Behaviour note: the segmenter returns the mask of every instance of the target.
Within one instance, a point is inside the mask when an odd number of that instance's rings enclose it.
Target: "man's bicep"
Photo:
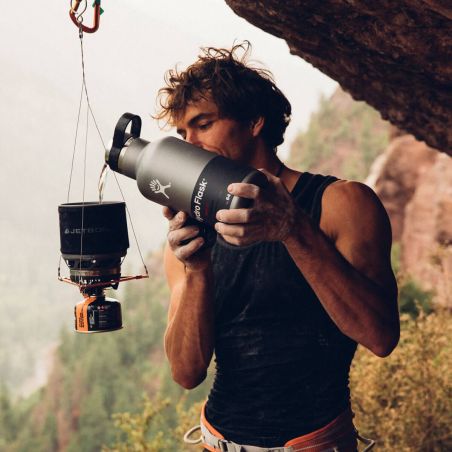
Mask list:
[[[327,228],[332,231],[336,247],[345,259],[357,270],[366,276],[383,289],[392,297],[397,295],[397,287],[391,265],[391,253],[392,233],[388,216],[382,204],[374,192],[368,187],[362,183],[342,181],[331,186],[332,190],[325,192],[325,209]]]
[[[167,242],[165,246],[164,253],[164,257],[163,261],[166,278],[170,289],[180,281],[184,278],[185,272],[184,264],[177,258]]]
[[[167,282],[171,293],[170,298],[170,304],[168,313],[168,317],[170,320],[177,309],[177,307],[183,287],[185,276],[185,270],[184,265],[174,254],[167,242],[164,252],[164,265]]]

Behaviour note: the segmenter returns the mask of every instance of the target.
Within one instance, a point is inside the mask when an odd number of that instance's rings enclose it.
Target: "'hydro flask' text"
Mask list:
[[[198,191],[194,198],[194,213],[196,217],[197,220],[202,222],[204,220],[201,215],[201,205],[203,196],[208,184],[207,179],[203,178],[198,187]]]

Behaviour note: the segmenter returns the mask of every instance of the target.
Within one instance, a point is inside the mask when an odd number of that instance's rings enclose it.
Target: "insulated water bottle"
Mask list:
[[[139,189],[146,198],[159,204],[168,206],[177,211],[183,211],[199,223],[212,227],[216,221],[217,210],[244,208],[251,207],[252,200],[231,195],[227,190],[229,183],[240,182],[253,184],[263,187],[269,182],[262,172],[224,157],[197,147],[189,143],[174,137],[166,137],[153,142],[149,142],[141,138],[141,117],[126,112],[119,120],[115,129],[112,146],[106,153],[106,161],[111,169],[136,180]],[[131,122],[130,133],[125,132]]]

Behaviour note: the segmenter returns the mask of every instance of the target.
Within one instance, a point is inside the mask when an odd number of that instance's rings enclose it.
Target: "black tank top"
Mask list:
[[[250,444],[263,447],[278,447],[291,439],[322,427],[350,406],[348,382],[349,369],[357,344],[339,331],[281,242],[263,242],[247,247],[238,248],[227,244],[224,240],[218,240],[212,251],[215,280],[215,341],[216,375],[206,406],[206,418],[226,439],[242,444]],[[318,226],[320,220],[322,195],[326,187],[337,179],[333,177],[302,173],[292,192],[292,196]]]

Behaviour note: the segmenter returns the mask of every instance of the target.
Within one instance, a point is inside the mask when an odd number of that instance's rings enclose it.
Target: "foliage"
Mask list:
[[[46,354],[58,338],[58,330],[53,327],[56,318],[61,319],[63,311],[67,309],[67,305],[56,296],[57,290],[46,292],[47,286],[39,288],[39,284],[31,282],[27,275],[22,275],[22,282],[16,285],[3,283],[0,276],[0,285],[2,289],[2,298],[0,306],[0,381],[7,385],[13,396],[21,390],[31,376],[31,370],[35,368],[37,362],[44,360]],[[23,286],[23,280],[28,282]],[[14,268],[22,268],[20,265]]]
[[[434,293],[431,291],[424,290],[419,282],[415,281],[411,276],[404,273],[401,268],[400,261],[400,243],[394,243],[391,250],[391,261],[392,267],[396,275],[399,289],[399,296],[398,300],[399,306],[399,312],[402,314],[408,314],[413,318],[417,317],[421,311],[427,314],[432,313],[432,302]]]
[[[132,283],[125,287],[126,291],[116,296],[122,301],[124,329],[109,333],[84,335],[63,329],[54,361],[54,366],[47,385],[32,396],[12,403],[7,387],[0,388],[0,450],[10,452],[34,451],[97,452],[113,443],[112,450],[139,450],[137,444],[144,442],[153,448],[145,450],[179,450],[181,438],[177,425],[184,424],[190,406],[206,398],[207,383],[188,394],[172,381],[163,351],[163,337],[166,324],[168,291],[161,273],[153,270],[151,279],[142,283]],[[153,401],[146,404],[142,413],[142,398]],[[127,448],[133,439],[136,443],[133,449]],[[164,444],[170,445],[165,449]]]
[[[324,174],[332,174],[340,178],[364,181],[374,160],[384,149],[388,143],[388,135],[386,126],[375,110],[363,102],[355,102],[346,94],[339,89],[330,99],[324,97],[320,98],[319,108],[311,117],[308,129],[298,135],[292,145],[288,164],[296,169],[303,171],[318,172]]]
[[[186,394],[175,404],[171,404],[169,399],[152,401],[146,397],[143,403],[143,411],[134,415],[127,412],[114,415],[118,438],[112,447],[103,446],[102,452],[160,452],[165,450],[192,451],[193,449],[183,443],[184,434],[193,426],[199,424],[199,419],[202,402],[198,402],[186,409]],[[175,415],[175,425],[169,429],[166,420],[170,415],[172,409]],[[125,434],[125,438],[121,439],[121,433]]]
[[[402,317],[402,331],[400,343],[394,352],[386,359],[377,358],[364,349],[359,349],[353,363],[351,374],[351,386],[353,406],[358,430],[364,434],[377,440],[378,450],[390,451],[427,451],[431,452],[452,450],[452,346],[449,339],[452,335],[452,314],[448,311],[437,311],[428,316],[421,312],[415,320],[406,315]]]
[[[8,389],[5,385],[1,385],[0,388],[0,450],[2,450],[7,443],[9,441],[14,437],[15,423],[15,414],[12,406],[11,399]]]
[[[143,411],[137,414],[132,414],[128,412],[113,414],[114,424],[117,429],[117,438],[116,442],[111,448],[104,446],[102,452],[142,452],[146,451],[153,452],[157,452],[163,450],[170,450],[169,439],[164,436],[162,432],[158,432],[153,438],[149,438],[149,433],[151,426],[158,418],[169,404],[169,400],[158,401],[153,403],[146,397],[144,401],[144,407]],[[120,435],[121,432],[125,433],[126,439],[121,442]]]
[[[401,273],[401,262],[400,264],[401,256],[401,249],[400,242],[393,242],[391,249],[391,266],[395,274],[398,275]]]
[[[399,310],[401,314],[408,314],[414,318],[420,315],[421,312],[429,314],[433,311],[432,302],[433,292],[423,290],[418,282],[410,278],[408,278],[404,281],[399,282]]]

